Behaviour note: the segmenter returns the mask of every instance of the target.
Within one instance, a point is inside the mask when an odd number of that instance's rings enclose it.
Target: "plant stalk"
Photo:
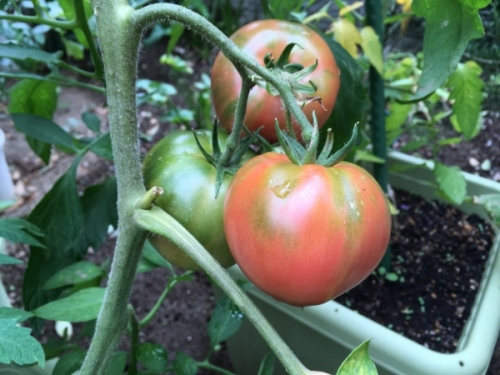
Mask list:
[[[81,369],[80,375],[106,375],[106,367],[126,327],[128,318],[127,306],[137,266],[146,233],[134,223],[133,216],[135,206],[145,193],[142,179],[137,127],[135,85],[137,60],[140,38],[140,33],[133,33],[130,26],[132,9],[125,0],[95,0],[93,3],[106,78],[110,128],[118,190],[118,210],[119,220],[118,229],[119,233],[112,264],[109,281],[101,310],[97,320],[95,334]]]
[[[246,294],[241,289],[225,270],[203,247],[185,228],[166,212],[155,206],[151,210],[136,210],[134,217],[138,225],[150,232],[167,238],[193,259],[237,306],[245,315],[258,331],[290,375],[305,375],[309,372],[281,338],[276,331]]]

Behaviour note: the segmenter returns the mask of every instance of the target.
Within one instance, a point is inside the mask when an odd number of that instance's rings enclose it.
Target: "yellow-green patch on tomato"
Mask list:
[[[223,207],[226,190],[233,176],[226,174],[224,178],[217,198],[215,198],[215,190],[216,168],[208,162],[200,150],[191,131],[177,131],[168,135],[157,143],[146,156],[143,163],[143,172],[144,180],[147,190],[157,185],[165,191],[155,202],[156,205],[166,211],[178,221],[206,248],[223,267],[228,267],[234,264],[234,260],[229,250],[223,228]],[[199,269],[198,265],[180,249],[165,238],[157,235],[152,235],[150,241],[157,251],[171,263],[182,268],[194,270]],[[205,130],[196,130],[198,139],[208,153],[212,152],[211,140],[213,131]],[[220,149],[225,150],[226,133],[218,132]],[[254,154],[249,150],[243,160],[249,160]]]

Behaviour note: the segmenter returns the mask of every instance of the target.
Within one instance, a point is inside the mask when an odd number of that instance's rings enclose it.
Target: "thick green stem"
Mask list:
[[[136,221],[142,228],[151,232],[165,237],[184,251],[194,260],[240,309],[254,326],[265,340],[281,362],[289,374],[294,375],[306,375],[308,371],[277,333],[274,328],[266,319],[246,294],[237,285],[227,272],[202,246],[186,229],[167,213],[159,208],[154,207],[150,210],[137,210],[134,216]]]
[[[140,33],[131,32],[130,21],[132,9],[125,0],[95,0],[93,4],[96,16],[97,31],[103,56],[107,86],[110,128],[118,190],[119,233],[108,284],[102,308],[98,317],[94,336],[80,373],[82,375],[106,375],[106,367],[127,324],[127,307],[137,265],[146,233],[134,223],[133,219],[136,203],[146,194],[142,179],[137,127],[135,87],[137,58],[140,38]]]
[[[309,121],[299,106],[293,93],[288,84],[281,81],[277,76],[240,50],[237,46],[216,27],[213,25],[202,16],[179,5],[162,3],[158,4],[149,5],[135,12],[132,17],[134,24],[138,30],[142,30],[146,27],[161,20],[166,21],[177,21],[187,26],[192,30],[203,36],[221,50],[224,55],[236,66],[243,65],[248,69],[252,71],[275,87],[284,103],[294,117],[301,129],[304,142],[309,143],[312,136],[312,127]]]

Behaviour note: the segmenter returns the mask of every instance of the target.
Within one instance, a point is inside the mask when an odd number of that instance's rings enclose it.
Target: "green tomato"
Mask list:
[[[212,255],[224,267],[229,267],[235,263],[228,246],[223,229],[223,209],[226,190],[233,176],[226,174],[224,178],[217,199],[215,193],[216,168],[208,162],[198,147],[192,131],[177,131],[168,135],[157,143],[146,156],[143,163],[143,169],[144,181],[147,189],[157,186],[162,188],[165,192],[154,202],[157,206],[163,209],[183,225]],[[196,270],[201,268],[178,247],[165,238],[157,235],[151,235],[149,239],[152,244],[163,257],[173,264],[184,269]],[[201,144],[208,153],[212,153],[212,130],[197,130],[196,133]],[[219,132],[218,137],[221,150],[225,149],[227,134]],[[249,150],[243,158],[242,162],[250,159],[254,154]]]

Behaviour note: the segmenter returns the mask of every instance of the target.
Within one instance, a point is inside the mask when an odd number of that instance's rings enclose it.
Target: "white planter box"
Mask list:
[[[371,339],[370,354],[377,366],[379,374],[424,375],[481,375],[486,372],[496,341],[500,325],[500,234],[498,231],[494,242],[470,317],[463,332],[456,353],[446,354],[433,351],[333,301],[317,306],[301,309],[278,302],[264,293],[254,288],[249,293],[264,314],[303,363],[309,368],[335,374],[339,366],[351,350],[367,339]],[[261,359],[271,351],[247,320],[240,331],[228,341],[230,355],[238,375],[256,375]],[[392,186],[426,197],[436,199],[432,172],[423,166],[390,174],[390,182]],[[464,173],[468,183],[468,194],[475,195],[500,192],[500,184],[490,180]],[[401,163],[421,166],[425,161],[397,152],[392,152],[389,157],[389,164]],[[473,212],[486,217],[481,207],[471,204],[465,204],[460,208],[467,213]],[[237,266],[228,270],[235,279],[245,278]],[[285,374],[284,369],[279,365],[276,374]]]

